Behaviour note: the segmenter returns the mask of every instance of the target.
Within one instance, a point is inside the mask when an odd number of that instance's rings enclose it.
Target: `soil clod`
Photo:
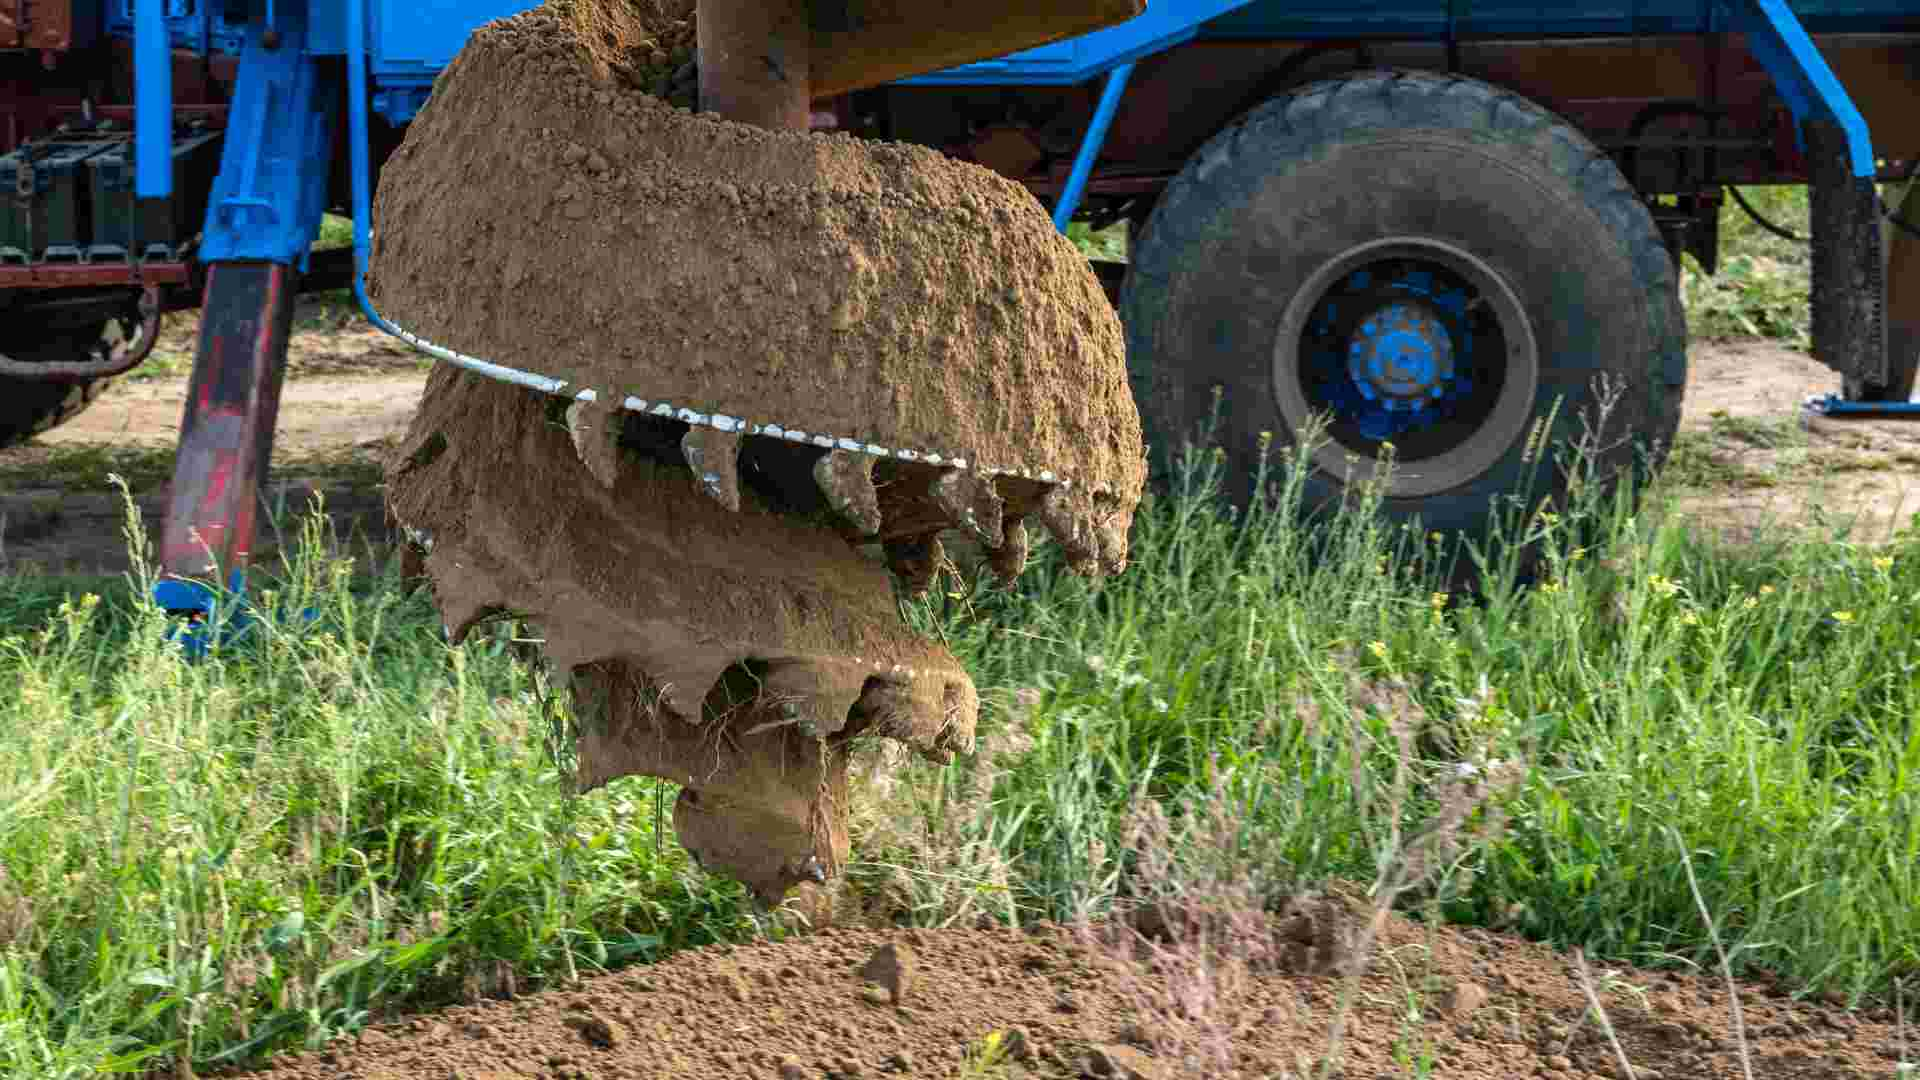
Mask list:
[[[911,946],[901,942],[888,942],[877,948],[861,969],[861,975],[864,980],[879,987],[886,993],[889,1003],[896,1005],[903,1004],[911,992],[918,968],[916,956]]]

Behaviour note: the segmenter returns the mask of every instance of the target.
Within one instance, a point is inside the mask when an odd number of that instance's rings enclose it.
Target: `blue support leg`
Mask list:
[[[1101,151],[1134,66],[1131,61],[1117,66],[1109,73],[1092,121],[1081,143],[1066,185],[1059,198],[1053,216],[1055,227],[1064,234],[1083,197],[1085,187]]]
[[[160,547],[163,580],[155,591],[156,603],[193,620],[189,649],[203,649],[211,632],[231,632],[240,622],[209,632],[206,619],[218,609],[209,579],[237,593],[243,588],[254,536],[259,490],[270,458],[297,282],[323,215],[340,85],[305,50],[305,26],[282,12],[271,36],[263,26],[250,26],[230,114],[221,167],[210,201],[200,255],[209,267],[203,314]]]
[[[173,104],[171,49],[166,21],[165,0],[134,0],[135,120],[135,196],[141,200],[165,200],[172,196],[172,166]]]

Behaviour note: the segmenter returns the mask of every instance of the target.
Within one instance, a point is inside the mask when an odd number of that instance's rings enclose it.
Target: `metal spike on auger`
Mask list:
[[[1004,539],[1000,547],[988,551],[988,562],[995,574],[1005,583],[1012,584],[1023,571],[1028,557],[1030,544],[1023,518],[1012,518],[1004,524]]]
[[[704,492],[730,511],[738,512],[741,506],[738,461],[742,437],[736,433],[722,432],[711,428],[691,427],[681,439],[682,453]]]
[[[883,545],[888,568],[898,577],[906,593],[917,598],[929,591],[945,559],[944,547],[938,533],[934,532],[919,536],[890,541]]]
[[[1098,559],[1099,544],[1094,523],[1090,517],[1075,513],[1071,492],[1060,488],[1055,488],[1048,491],[1042,499],[1040,513],[1042,523],[1060,546],[1070,566],[1077,571],[1083,571]]]
[[[1004,538],[1004,505],[991,480],[959,469],[947,469],[931,484],[930,493],[936,503],[954,525],[965,530],[988,550],[1000,548]]]
[[[834,511],[856,527],[863,536],[872,536],[880,531],[883,522],[872,472],[877,461],[873,455],[846,450],[833,450],[819,458],[812,469],[816,483]]]

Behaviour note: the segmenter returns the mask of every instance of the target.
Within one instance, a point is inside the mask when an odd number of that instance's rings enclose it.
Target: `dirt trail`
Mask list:
[[[1744,542],[1785,528],[1853,522],[1857,539],[1881,543],[1920,512],[1920,419],[1805,417],[1799,406],[1810,397],[1837,392],[1838,377],[1805,354],[1767,342],[1735,342],[1693,348],[1680,439],[1666,475],[1679,498],[1679,511],[1695,524]]]
[[[1301,946],[1301,928],[1288,921],[1273,926],[1284,960],[1256,975],[1236,998],[1200,1001],[1198,1024],[1178,1025],[1141,1001],[1165,1000],[1167,980],[1063,930],[825,931],[776,944],[711,949],[519,1000],[480,1003],[369,1030],[355,1040],[279,1062],[261,1080],[402,1080],[408,1078],[607,1080],[824,1080],[879,1076],[1040,1078],[1135,1077],[1150,1080],[1297,1077],[1324,1052],[1342,986]],[[1521,940],[1477,930],[1425,929],[1395,917],[1387,925],[1371,968],[1359,979],[1345,1044],[1345,1080],[1432,1075],[1464,1080],[1617,1077],[1614,1053],[1593,1021],[1568,958]],[[1741,1075],[1725,985],[1688,974],[1596,969],[1603,1007],[1638,1078],[1730,1080]],[[1795,1002],[1770,985],[1749,983],[1740,990],[1755,1075],[1770,1080],[1836,1080],[1888,1076],[1898,1055],[1899,1035],[1887,1010],[1861,1015],[1825,1002]],[[912,970],[899,1006],[862,972],[883,944],[903,953]],[[1179,1063],[1176,1039],[1229,1046],[1238,1072]],[[967,1054],[995,1032],[1017,1032],[1016,1051],[996,1067],[965,1070]]]

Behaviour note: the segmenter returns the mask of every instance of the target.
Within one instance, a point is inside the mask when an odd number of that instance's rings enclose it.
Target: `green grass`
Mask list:
[[[1709,278],[1692,258],[1687,256],[1681,280],[1692,335],[1697,339],[1763,336],[1804,350],[1810,348],[1810,249],[1803,239],[1810,234],[1807,188],[1800,186],[1740,187],[1739,191],[1757,212],[1773,224],[1802,239],[1785,240],[1760,226],[1729,196],[1720,212],[1721,256],[1718,273]],[[1904,196],[1903,185],[1883,184],[1883,195],[1892,206]]]
[[[42,487],[71,492],[109,492],[116,475],[136,489],[150,490],[171,481],[177,451],[173,447],[89,444],[50,444],[40,453],[0,462],[0,483],[14,488]],[[342,451],[301,456],[281,455],[272,464],[268,479],[291,474],[319,473],[336,485],[372,489],[383,483],[383,469],[377,456],[345,447]]]
[[[1405,556],[1423,537],[1385,532],[1363,504],[1311,534],[1265,508],[1234,522],[1210,511],[1208,458],[1190,460],[1178,490],[1142,508],[1129,572],[1103,585],[1068,576],[1048,549],[1015,592],[958,584],[908,614],[952,643],[984,690],[983,753],[944,769],[918,765],[866,780],[893,793],[861,804],[852,888],[920,923],[1099,914],[1128,886],[1126,814],[1133,799],[1226,801],[1240,827],[1222,850],[1275,892],[1330,878],[1370,881],[1393,855],[1395,731],[1415,738],[1413,821],[1429,815],[1461,763],[1527,762],[1499,838],[1448,863],[1447,889],[1406,896],[1450,915],[1641,963],[1704,962],[1707,941],[1674,842],[1683,843],[1736,963],[1855,993],[1878,993],[1920,969],[1920,538],[1864,550],[1840,535],[1729,550],[1599,504],[1528,524],[1551,554],[1539,588],[1493,587],[1483,604],[1445,603]],[[570,801],[543,747],[550,720],[500,634],[450,648],[429,605],[390,579],[328,558],[320,520],[261,598],[271,610],[314,609],[317,621],[268,620],[247,644],[190,664],[168,647],[142,583],[0,579],[0,770],[0,1075],[60,1078],[181,1058],[201,1066],[322,1039],[386,1010],[420,1007],[776,929],[750,915],[739,888],[697,874],[658,823],[669,785],[631,781]]]
[[[312,245],[314,251],[349,248],[353,245],[353,226],[350,218],[329,214],[323,217],[316,242]]]

